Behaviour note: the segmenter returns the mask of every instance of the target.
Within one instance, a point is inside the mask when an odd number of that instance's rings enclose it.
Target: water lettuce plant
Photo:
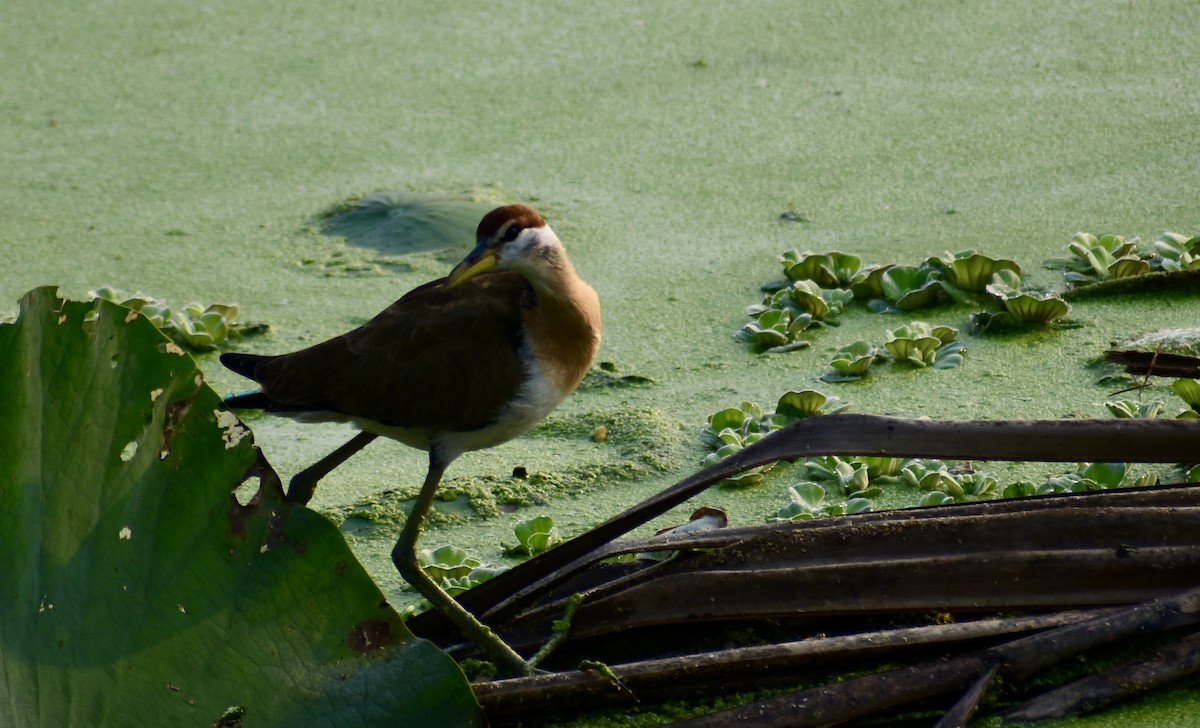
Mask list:
[[[860,269],[848,286],[858,301],[870,301],[874,299],[882,299],[884,295],[882,279],[887,272],[896,267],[896,263],[878,266],[866,266]]]
[[[1178,233],[1166,232],[1157,237],[1152,244],[1153,253],[1149,257],[1148,264],[1152,270],[1175,271],[1200,268],[1200,236],[1189,238]]]
[[[1149,271],[1150,263],[1135,253],[1139,240],[1135,238],[1128,240],[1121,236],[1110,234],[1098,236],[1084,232],[1077,232],[1067,248],[1073,257],[1065,259],[1053,259],[1046,262],[1046,268],[1063,270],[1065,280],[1074,285],[1139,275]]]
[[[455,596],[506,571],[507,567],[490,565],[452,544],[434,549],[421,549],[418,553],[418,561],[422,569],[434,579],[450,596]]]
[[[809,346],[810,342],[797,337],[809,328],[833,325],[834,320],[853,299],[853,294],[847,289],[823,289],[811,280],[799,280],[767,293],[763,302],[746,308],[745,313],[752,319],[734,335],[760,353],[779,353]]]
[[[1166,404],[1161,398],[1143,402],[1125,399],[1105,401],[1104,405],[1114,417],[1125,419],[1150,419],[1160,417]]]
[[[422,569],[452,596],[456,596],[508,570],[507,566],[490,564],[454,545],[446,545],[435,549],[422,549],[418,551],[418,561]],[[514,526],[515,544],[502,544],[505,554],[528,557],[537,556],[563,541],[551,516],[537,516],[520,521]],[[414,606],[409,613],[415,613],[418,609]]]
[[[1184,402],[1190,408],[1180,417],[1185,417],[1194,418],[1200,416],[1200,381],[1193,379],[1182,378],[1175,380],[1172,384],[1172,389]]]
[[[790,310],[776,308],[749,314],[752,320],[736,332],[735,337],[759,353],[780,353],[810,346],[812,342],[797,337],[812,324],[812,316],[804,313],[794,319]]]
[[[182,309],[173,311],[164,301],[140,292],[128,295],[108,286],[89,291],[90,296],[112,302],[140,313],[178,344],[197,352],[215,349],[228,339],[265,332],[268,327],[264,324],[248,324],[237,320],[240,310],[237,304],[212,303],[206,306],[198,303],[190,303]]]
[[[845,497],[871,499],[879,496],[883,491],[871,482],[873,478],[877,479],[881,477],[881,471],[865,458],[830,456],[820,456],[805,459],[801,465],[803,476],[806,480],[827,485]]]
[[[1025,480],[1012,483],[1003,489],[1002,496],[1006,498],[1022,497],[1037,495],[1082,492],[1121,487],[1136,487],[1153,485],[1158,482],[1157,474],[1148,471],[1135,475],[1126,463],[1079,463],[1075,470],[1067,473],[1048,476],[1044,482],[1040,484]]]
[[[985,472],[977,472],[968,468],[952,468],[939,460],[916,460],[908,462],[901,472],[902,479],[909,485],[927,492],[917,504],[921,506],[939,505],[976,500],[993,497],[999,490],[997,477]]]
[[[543,515],[529,518],[518,522],[514,527],[514,533],[517,539],[517,544],[504,544],[505,553],[532,557],[547,551],[563,541],[551,517]]]
[[[770,432],[802,418],[835,413],[843,410],[849,405],[840,403],[838,397],[829,397],[815,390],[788,391],[779,398],[774,412],[766,413],[758,403],[744,402],[739,406],[726,408],[708,416],[706,428],[701,431],[701,441],[714,450],[705,457],[703,466],[710,466],[760,439]],[[761,482],[764,474],[776,466],[772,463],[745,471],[722,482],[724,487],[746,487]]]
[[[895,363],[920,368],[948,369],[961,365],[967,348],[958,338],[958,330],[954,327],[934,325],[919,321],[914,321],[906,325],[887,331],[887,340],[881,349],[866,341],[856,341],[838,350],[830,362],[830,369],[819,376],[822,381],[837,383],[857,380],[867,375],[874,364],[881,361],[891,360]]]
[[[871,510],[871,502],[865,498],[851,498],[844,502],[830,502],[826,500],[826,491],[822,486],[811,482],[804,482],[787,488],[789,503],[778,510],[772,521],[795,521],[810,520],[820,517],[866,512]]]
[[[995,259],[972,250],[967,250],[954,253],[946,252],[942,256],[929,258],[927,264],[941,271],[944,282],[955,289],[977,293],[983,292],[998,272],[1005,271],[1013,275],[1019,280],[1021,275],[1021,268],[1015,261],[1007,259]]]
[[[840,348],[829,363],[831,370],[821,375],[822,381],[835,382],[852,381],[866,376],[870,368],[879,358],[880,350],[869,342],[860,340]]]
[[[837,396],[828,396],[816,390],[787,391],[778,400],[773,414],[769,416],[769,429],[774,430],[792,423],[797,420],[815,416],[834,414],[845,410],[849,405],[841,402]]]
[[[919,321],[914,321],[909,324],[887,332],[888,338],[884,346],[896,362],[908,364],[919,368],[930,367],[938,369],[954,368],[962,363],[965,345],[957,340],[958,332],[957,328],[946,326],[935,326]]]
[[[1052,325],[1060,328],[1070,326],[1064,321],[1070,312],[1070,307],[1057,293],[1021,291],[1019,277],[1007,271],[999,271],[985,288],[995,302],[1003,308],[999,311],[988,311],[973,313],[970,317],[972,333],[995,333],[1047,328]]]
[[[1167,416],[1165,412],[1166,404],[1162,399],[1156,398],[1148,401],[1126,399],[1105,401],[1104,406],[1117,418],[1144,419]],[[1171,390],[1189,407],[1176,416],[1180,418],[1194,419],[1200,417],[1200,381],[1187,378],[1173,380]]]
[[[738,407],[725,408],[708,417],[708,426],[701,433],[702,440],[711,447],[716,448],[703,461],[703,466],[708,467],[764,437],[770,430],[769,418],[765,415],[760,405],[750,402],[744,402]],[[775,466],[770,464],[745,471],[722,482],[724,487],[747,487],[761,482],[764,474]]]
[[[833,252],[822,254],[803,252],[794,249],[784,252],[779,258],[788,279],[794,281],[804,280],[811,281],[821,288],[833,288],[849,286],[861,269],[861,259],[856,256],[837,252]]]
[[[894,266],[880,273],[879,283],[884,298],[871,300],[867,306],[874,312],[897,312],[910,311],[935,305],[941,301],[945,293],[940,270],[931,266]]]
[[[1157,474],[1151,471],[1135,474],[1126,463],[1080,463],[1076,470],[1065,474],[1048,477],[1047,482],[1057,489],[1056,492],[1074,492],[1121,487],[1137,487],[1153,485],[1158,482]]]

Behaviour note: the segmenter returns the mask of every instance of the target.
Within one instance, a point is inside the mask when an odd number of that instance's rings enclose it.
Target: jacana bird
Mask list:
[[[402,577],[504,669],[527,674],[533,670],[523,658],[447,594],[418,566],[416,543],[445,469],[462,453],[494,446],[521,435],[555,409],[581,382],[601,341],[600,303],[594,290],[577,275],[558,237],[535,210],[523,205],[509,205],[487,212],[477,227],[475,248],[446,277],[415,288],[358,329],[302,350],[273,357],[231,352],[220,356],[223,365],[261,385],[259,391],[226,398],[226,404],[233,409],[259,409],[305,421],[353,423],[361,430],[353,439],[294,477],[288,487],[288,499],[307,504],[321,478],[380,435],[429,452],[426,478],[391,556]]]

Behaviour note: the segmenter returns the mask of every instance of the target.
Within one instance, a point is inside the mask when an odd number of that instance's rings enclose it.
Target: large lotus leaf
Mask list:
[[[461,196],[403,191],[371,193],[328,214],[325,230],[326,234],[342,237],[350,244],[391,253],[443,250],[449,248],[471,248],[474,244],[474,234],[480,219],[494,206]]]
[[[146,726],[451,726],[479,724],[478,708],[463,675],[446,655],[428,642],[413,637],[350,552],[334,525],[315,512],[285,501],[278,481],[241,424],[203,381],[194,361],[137,313],[103,300],[94,304],[61,301],[51,287],[27,293],[17,323],[0,326],[0,598],[0,725],[61,727]]]

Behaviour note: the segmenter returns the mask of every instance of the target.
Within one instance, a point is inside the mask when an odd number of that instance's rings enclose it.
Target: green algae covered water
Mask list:
[[[578,270],[600,292],[606,325],[600,360],[614,364],[615,375],[594,377],[547,422],[524,439],[455,462],[424,545],[455,544],[498,564],[515,522],[545,512],[568,537],[696,470],[706,452],[698,437],[708,414],[748,400],[770,407],[785,390],[816,388],[866,413],[938,417],[1104,417],[1113,391],[1088,364],[1111,344],[1163,329],[1200,327],[1200,298],[1186,293],[1124,296],[1074,302],[1075,329],[999,338],[968,337],[964,366],[946,371],[883,371],[859,383],[819,383],[832,352],[857,339],[882,342],[886,331],[916,318],[966,329],[969,308],[947,307],[900,318],[850,310],[839,327],[814,333],[811,348],[782,355],[754,355],[732,338],[763,283],[780,278],[777,256],[787,249],[849,252],[869,263],[910,263],[967,247],[1018,261],[1036,286],[1060,286],[1061,274],[1041,268],[1081,230],[1151,238],[1165,230],[1200,234],[1197,51],[1193,38],[1200,10],[1189,2],[932,3],[840,4],[813,2],[464,4],[175,3],[147,10],[126,0],[53,6],[8,0],[0,24],[0,311],[13,311],[24,290],[51,282],[75,298],[103,284],[184,302],[238,301],[246,319],[271,323],[272,333],[241,345],[266,354],[292,350],[356,326],[412,287],[446,273],[470,240],[404,253],[321,232],[327,210],[381,189],[467,195],[480,206],[522,200],[540,209],[565,242]],[[424,473],[424,455],[380,441],[325,481],[313,505],[339,520],[360,558],[397,604],[408,599],[387,558],[405,503]],[[286,478],[351,435],[341,428],[249,419],[268,458]],[[653,525],[681,521],[693,505],[719,505],[739,524],[763,522],[786,502],[787,470],[748,490],[714,490]],[[1185,725],[1195,721],[1188,692],[1179,692],[1078,725]],[[205,354],[199,361],[218,392],[239,392],[245,383]],[[1053,468],[996,465],[1001,480],[1042,476]],[[1172,399],[1162,385],[1141,396]],[[909,505],[885,493],[879,505]]]

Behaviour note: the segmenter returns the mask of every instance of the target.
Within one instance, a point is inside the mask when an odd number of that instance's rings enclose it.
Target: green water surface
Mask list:
[[[605,329],[601,359],[652,384],[585,387],[531,437],[460,459],[449,473],[448,492],[424,544],[453,543],[496,562],[516,520],[546,512],[571,536],[695,470],[704,454],[697,433],[709,413],[748,399],[770,406],[783,391],[816,386],[868,413],[939,417],[1105,417],[1107,390],[1084,365],[1114,342],[1167,327],[1200,327],[1200,298],[1187,295],[1126,297],[1075,303],[1079,329],[1003,339],[967,338],[968,362],[954,371],[884,372],[863,383],[832,385],[815,382],[834,350],[858,338],[876,340],[908,319],[853,312],[841,328],[816,333],[812,349],[776,356],[754,356],[732,338],[761,283],[779,277],[776,255],[789,248],[847,251],[873,263],[910,262],[970,247],[1019,261],[1036,284],[1055,285],[1060,275],[1040,268],[1080,230],[1152,237],[1165,230],[1200,234],[1200,6],[1192,2],[656,2],[652,3],[394,2],[40,3],[6,0],[0,12],[0,311],[13,311],[24,290],[52,282],[73,298],[103,284],[184,302],[237,301],[248,320],[270,322],[274,331],[240,348],[272,354],[299,348],[355,326],[414,286],[445,273],[470,242],[395,259],[320,233],[322,212],[378,189],[463,193],[485,203],[524,201],[541,209],[603,301]],[[360,558],[398,604],[408,599],[387,557],[402,506],[390,491],[412,492],[424,473],[424,455],[381,441],[326,479],[313,505],[341,519]],[[285,478],[351,436],[349,429],[249,418],[259,444]],[[786,476],[751,491],[708,493],[692,504],[724,507],[735,523],[760,523],[786,502]],[[1200,725],[1187,692],[1078,724]],[[234,393],[248,386],[206,354],[198,360],[217,391]],[[967,308],[946,308],[918,317],[966,329]],[[538,476],[533,486],[507,477],[517,465]],[[595,444],[589,433],[605,423],[610,439]],[[682,521],[691,505],[655,524]]]

